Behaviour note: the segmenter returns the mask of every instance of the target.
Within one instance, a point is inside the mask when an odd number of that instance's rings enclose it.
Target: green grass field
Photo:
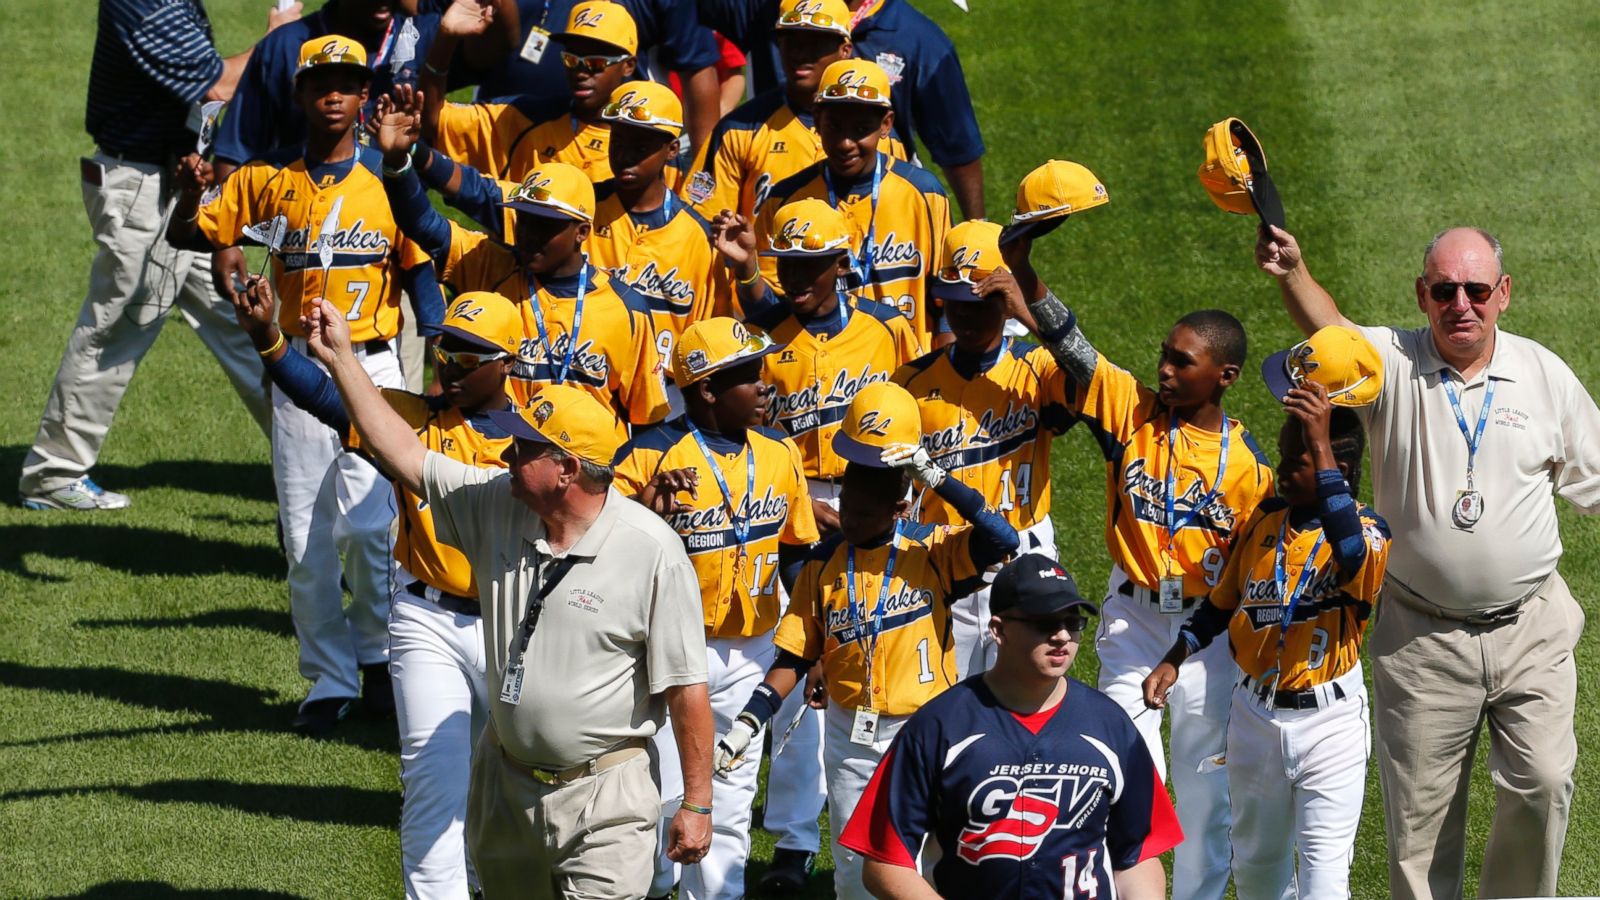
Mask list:
[[[1217,212],[1194,180],[1203,128],[1226,114],[1245,117],[1266,145],[1290,218],[1315,272],[1358,321],[1420,324],[1410,291],[1424,242],[1443,225],[1479,223],[1503,237],[1516,294],[1504,324],[1558,351],[1588,384],[1600,383],[1600,351],[1588,309],[1600,264],[1600,170],[1593,164],[1600,79],[1593,62],[1600,7],[1575,0],[1523,5],[1269,2],[1114,4],[1067,0],[973,0],[970,16],[941,0],[918,0],[960,46],[988,144],[989,210],[1008,212],[1016,179],[1049,155],[1087,163],[1107,185],[1113,201],[1052,235],[1037,252],[1043,273],[1077,309],[1087,332],[1116,362],[1153,376],[1157,344],[1178,314],[1207,305],[1230,309],[1250,327],[1253,362],[1294,337],[1271,282],[1252,269],[1250,221]],[[399,785],[392,723],[353,720],[327,743],[295,738],[285,726],[302,694],[277,547],[266,444],[199,343],[180,321],[155,345],[125,401],[96,477],[136,498],[133,510],[99,515],[45,514],[0,505],[0,810],[0,897],[397,897]],[[0,430],[0,480],[9,492],[85,286],[92,244],[83,218],[74,159],[92,149],[81,122],[94,25],[93,4],[14,0],[0,5],[9,62],[0,71],[0,212],[13,231],[11,262],[0,268],[0,390],[12,412]],[[1070,433],[1056,450],[1056,521],[1068,565],[1085,585],[1104,584],[1102,467],[1086,435]],[[1561,887],[1564,894],[1600,894],[1600,780],[1582,759]],[[1563,511],[1566,578],[1591,611],[1600,592],[1600,529]],[[1353,869],[1356,897],[1387,896],[1381,811],[1373,773]],[[223,51],[241,50],[264,21],[265,0],[210,2]],[[1229,405],[1271,448],[1281,418],[1256,376],[1248,376]],[[1474,890],[1493,792],[1481,770],[1473,785],[1468,891]],[[1579,745],[1600,749],[1597,672],[1582,667]],[[1095,663],[1086,654],[1076,674],[1092,682]],[[1592,632],[1580,647],[1581,664],[1597,649]],[[756,866],[771,853],[758,839]]]

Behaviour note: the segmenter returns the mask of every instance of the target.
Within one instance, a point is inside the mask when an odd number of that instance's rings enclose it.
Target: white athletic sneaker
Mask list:
[[[86,475],[71,483],[51,491],[22,497],[23,507],[34,510],[53,509],[92,510],[128,508],[132,502],[127,495],[103,489]]]

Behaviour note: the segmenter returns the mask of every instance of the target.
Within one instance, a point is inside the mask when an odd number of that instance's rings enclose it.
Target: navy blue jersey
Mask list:
[[[1144,742],[1126,713],[1105,695],[1073,679],[1058,707],[1025,717],[1002,706],[979,675],[971,676],[926,704],[906,722],[877,769],[839,842],[844,846],[885,863],[913,867],[925,835],[935,835],[944,853],[933,871],[935,887],[944,897],[1052,899],[1115,896],[1112,874],[1167,851],[1183,840],[1174,810]]]
[[[883,0],[882,4],[851,30],[855,57],[876,62],[890,75],[895,137],[911,150],[913,133],[924,143],[933,161],[942,166],[965,164],[983,156],[985,148],[955,46],[940,27],[906,0]],[[773,36],[781,0],[700,0],[701,22],[718,32],[749,55],[754,93],[759,94],[783,83]]]
[[[257,44],[219,126],[215,147],[215,158],[241,165],[278,148],[301,146],[305,139],[305,118],[294,100],[294,78],[303,42],[336,32],[328,4],[317,12],[271,31]],[[438,15],[410,17],[395,10],[389,27],[382,33],[368,35],[346,34],[364,45],[373,74],[367,101],[362,110],[363,120],[372,114],[379,98],[400,84],[414,85],[438,27]],[[358,130],[358,138],[366,142],[365,128]]]

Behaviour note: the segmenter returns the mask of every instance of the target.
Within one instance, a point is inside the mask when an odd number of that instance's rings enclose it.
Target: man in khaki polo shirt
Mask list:
[[[712,719],[706,688],[706,650],[697,577],[676,534],[651,512],[612,489],[610,462],[623,440],[621,425],[590,392],[561,385],[546,385],[525,410],[489,414],[514,438],[506,455],[507,469],[472,467],[427,449],[382,398],[350,351],[347,328],[335,308],[324,302],[305,320],[310,350],[327,366],[364,446],[390,475],[430,503],[438,539],[461,549],[473,566],[483,611],[490,719],[475,750],[468,807],[467,846],[486,897],[642,898],[651,878],[661,797],[646,745],[671,710],[686,799],[670,826],[667,851],[674,861],[698,863],[710,840]]]
[[[1289,315],[1307,335],[1327,325],[1358,327],[1381,352],[1386,378],[1376,403],[1359,410],[1370,434],[1375,507],[1390,523],[1394,538],[1380,610],[1370,638],[1380,773],[1388,828],[1391,895],[1400,898],[1450,898],[1462,896],[1468,777],[1482,720],[1487,720],[1496,806],[1479,884],[1480,897],[1554,895],[1574,785],[1576,676],[1573,654],[1585,617],[1556,569],[1562,552],[1552,492],[1587,514],[1600,513],[1600,410],[1567,365],[1544,346],[1495,325],[1509,304],[1512,278],[1503,271],[1500,243],[1484,230],[1462,227],[1441,232],[1428,246],[1414,292],[1428,326],[1410,330],[1354,326],[1307,271],[1294,237],[1276,227],[1256,245],[1258,267],[1277,277]]]

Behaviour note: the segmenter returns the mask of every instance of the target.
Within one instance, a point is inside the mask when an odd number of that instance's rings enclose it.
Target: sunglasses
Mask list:
[[[1491,297],[1499,282],[1492,284],[1477,282],[1452,282],[1446,281],[1435,283],[1429,286],[1429,295],[1434,302],[1447,303],[1454,300],[1458,290],[1464,290],[1471,303],[1484,303]]]
[[[640,103],[631,103],[611,102],[602,109],[602,117],[609,120],[622,120],[628,123],[646,126],[660,126],[680,129],[684,127],[684,123],[657,116]]]
[[[1018,622],[1023,624],[1038,635],[1047,638],[1054,636],[1064,629],[1073,636],[1080,635],[1088,626],[1088,618],[1080,614],[1069,614],[1060,617],[1047,619],[1001,616],[1002,621]]]
[[[950,265],[939,268],[937,276],[940,280],[947,283],[965,283],[973,285],[980,283],[993,273],[995,269],[981,269],[975,266],[967,265]]]
[[[852,85],[836,82],[825,86],[819,93],[820,99],[831,100],[854,99],[869,102],[883,102],[887,97],[877,88],[870,85]]]
[[[796,250],[813,253],[819,253],[830,250],[844,248],[849,241],[847,236],[838,237],[832,240],[826,240],[815,233],[793,234],[782,232],[771,239],[771,247],[774,251],[787,252]]]
[[[845,24],[826,13],[818,12],[804,12],[797,9],[783,14],[778,21],[779,27],[811,26],[818,28],[833,30],[838,28]]]
[[[563,51],[561,55],[565,67],[570,70],[582,70],[597,74],[612,65],[618,64],[630,58],[629,54],[611,56],[599,54],[581,55]]]
[[[478,351],[452,351],[436,346],[433,351],[436,361],[441,365],[454,365],[463,370],[468,371],[474,370],[490,362],[506,358],[508,354],[504,352],[497,352],[489,353]]]

